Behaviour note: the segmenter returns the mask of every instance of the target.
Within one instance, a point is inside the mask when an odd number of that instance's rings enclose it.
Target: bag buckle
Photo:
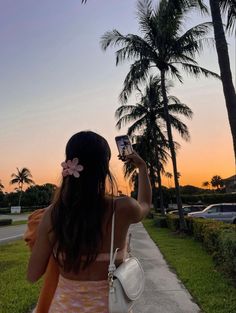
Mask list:
[[[113,288],[113,280],[114,282],[113,277],[113,273],[111,272],[108,273],[108,277],[109,287],[112,288]]]

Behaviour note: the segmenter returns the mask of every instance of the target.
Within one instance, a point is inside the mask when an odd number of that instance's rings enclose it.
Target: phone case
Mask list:
[[[133,153],[133,150],[131,142],[128,136],[126,135],[122,136],[118,136],[115,138],[119,153],[122,157],[124,157]]]

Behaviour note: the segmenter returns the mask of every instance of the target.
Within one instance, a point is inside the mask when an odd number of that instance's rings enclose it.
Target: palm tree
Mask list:
[[[117,110],[115,115],[118,120],[116,125],[119,130],[122,126],[131,122],[135,122],[128,128],[128,135],[132,136],[136,132],[143,128],[149,141],[148,146],[150,150],[154,149],[154,158],[151,158],[151,168],[156,166],[158,173],[157,177],[160,190],[160,197],[161,207],[164,211],[163,197],[161,191],[161,170],[160,157],[164,160],[166,156],[160,155],[161,147],[169,148],[169,144],[166,139],[163,133],[163,127],[166,123],[166,116],[165,116],[163,100],[161,93],[161,82],[159,77],[151,75],[146,82],[146,86],[144,92],[141,91],[137,85],[136,88],[140,94],[140,101],[134,105],[121,105]],[[171,125],[176,129],[185,140],[188,140],[190,136],[186,125],[179,119],[177,115],[180,114],[191,119],[193,111],[184,104],[180,102],[178,98],[169,95],[168,100],[169,100],[168,107]],[[150,171],[153,188],[155,187],[155,182]],[[156,159],[156,164],[153,163]]]
[[[218,75],[199,66],[195,59],[196,54],[200,53],[203,47],[203,40],[210,30],[210,23],[203,23],[189,29],[183,33],[182,31],[187,8],[181,12],[173,8],[173,1],[161,0],[156,9],[153,9],[151,0],[138,1],[138,17],[140,28],[143,34],[143,37],[131,34],[124,36],[119,31],[115,30],[107,32],[102,36],[101,43],[101,47],[105,50],[110,46],[122,46],[116,53],[116,65],[120,64],[125,60],[134,60],[129,72],[125,78],[123,91],[121,93],[120,100],[125,103],[137,84],[145,80],[152,68],[158,70],[161,76],[161,85],[165,117],[172,160],[177,202],[180,218],[180,225],[181,229],[186,229],[182,208],[182,204],[177,173],[177,164],[170,118],[168,108],[168,99],[166,83],[167,74],[177,79],[181,82],[184,82],[179,69],[180,68],[189,74],[198,77],[201,73],[207,77],[219,77]]]
[[[167,177],[168,181],[168,186],[170,189],[171,185],[171,179],[173,178],[173,174],[169,172],[165,172],[165,176]]]
[[[202,187],[209,187],[210,185],[211,184],[207,181],[205,181],[202,183]]]
[[[20,171],[18,167],[17,169],[17,174],[13,173],[11,176],[12,178],[10,182],[10,184],[18,184],[18,189],[20,192],[19,200],[18,204],[20,207],[21,202],[22,192],[24,184],[26,184],[30,185],[34,184],[34,181],[31,179],[32,177],[30,170],[26,168],[22,168]]]
[[[4,190],[4,186],[1,182],[1,179],[0,181],[0,191],[1,193],[3,188]]]
[[[216,187],[217,189],[217,190],[221,188],[221,186],[222,188],[224,184],[222,178],[218,175],[216,175],[212,177],[211,182],[212,187]]]
[[[216,47],[221,75],[224,93],[230,126],[233,139],[234,151],[236,162],[236,95],[231,72],[227,41],[226,40],[220,9],[221,8],[223,12],[228,13],[227,18],[227,29],[232,30],[235,25],[236,17],[236,4],[235,0],[210,0],[210,6],[213,24],[216,44]]]

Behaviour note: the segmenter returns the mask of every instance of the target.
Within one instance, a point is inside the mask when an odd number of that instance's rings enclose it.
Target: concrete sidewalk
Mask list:
[[[174,273],[169,268],[167,264],[155,243],[152,240],[141,223],[131,225],[130,230],[132,234],[131,249],[134,256],[138,257],[143,267],[145,274],[145,290],[140,300],[138,300],[133,309],[133,313],[200,313],[201,311],[197,304],[193,302],[192,297]]]

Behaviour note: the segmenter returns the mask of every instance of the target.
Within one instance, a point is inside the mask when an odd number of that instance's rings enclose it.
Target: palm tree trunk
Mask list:
[[[172,161],[174,178],[176,195],[176,198],[178,209],[180,221],[180,230],[186,231],[185,230],[187,229],[182,208],[182,200],[181,200],[179,184],[178,177],[177,165],[175,149],[173,139],[170,121],[168,107],[168,100],[166,91],[165,78],[165,70],[161,70],[161,84],[163,100],[164,108],[164,112],[166,121],[167,131],[170,149]]]
[[[164,205],[163,192],[162,187],[161,172],[161,168],[159,158],[158,150],[156,141],[156,137],[153,135],[155,151],[156,158],[157,158],[156,162],[157,170],[157,177],[159,189],[160,205],[161,213],[164,217],[165,213]]]
[[[20,194],[18,204],[19,207],[21,205],[22,191],[23,185],[22,184],[18,187],[20,187]]]
[[[149,172],[150,176],[150,181],[152,189],[152,194],[154,197],[155,193],[156,186],[156,180],[155,176],[154,165],[152,161],[150,164]],[[155,206],[155,212],[157,208]],[[153,203],[154,203],[153,199],[152,202]]]
[[[235,159],[236,161],[236,95],[231,72],[228,48],[224,31],[219,4],[219,0],[210,0],[210,5],[215,37],[216,43],[216,47],[218,58],[224,93],[228,115],[233,140]]]
[[[163,194],[162,186],[161,173],[160,166],[157,165],[157,169],[158,173],[157,177],[158,177],[159,194],[160,198],[160,205],[161,213],[164,217],[165,215],[164,203]],[[159,163],[158,159],[157,162]]]

